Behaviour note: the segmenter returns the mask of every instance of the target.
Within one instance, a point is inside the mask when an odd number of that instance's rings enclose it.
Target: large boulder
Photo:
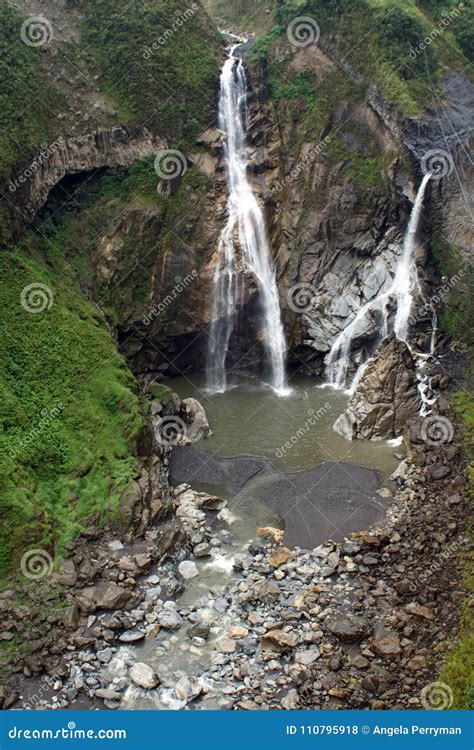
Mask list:
[[[179,416],[183,421],[186,426],[186,435],[187,441],[195,442],[209,435],[210,428],[204,408],[195,398],[186,398],[181,403],[181,407],[179,412]]]
[[[408,420],[416,416],[420,412],[421,400],[417,385],[416,370],[415,363],[407,345],[392,336],[383,343],[372,360],[368,364],[344,412],[335,423],[334,429],[348,439],[392,439],[402,434]]]

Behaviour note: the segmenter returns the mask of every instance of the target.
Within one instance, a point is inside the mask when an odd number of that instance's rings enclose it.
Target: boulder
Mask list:
[[[421,406],[421,400],[417,385],[415,362],[406,344],[391,336],[380,347],[373,358],[368,364],[344,412],[335,423],[334,429],[348,439],[391,439],[402,435],[407,421],[418,414]]]
[[[268,556],[268,560],[271,566],[275,568],[279,567],[287,562],[292,555],[292,552],[288,548],[284,547],[276,547],[271,550]]]
[[[375,653],[384,658],[393,658],[401,654],[401,649],[399,636],[396,632],[387,630],[388,631],[382,631],[377,635],[374,638],[372,642],[372,649]]]
[[[197,564],[192,561],[185,560],[178,564],[178,570],[181,575],[184,579],[190,579],[195,577],[199,575],[199,571],[196,565]]]
[[[159,681],[158,677],[152,668],[146,664],[138,662],[134,664],[130,670],[129,676],[133,683],[140,687],[147,689],[151,689],[157,686]]]
[[[295,635],[284,631],[275,629],[266,633],[261,640],[262,649],[266,649],[281,652],[289,650],[295,647],[297,643],[297,639]]]
[[[183,421],[186,426],[186,435],[187,441],[195,442],[209,435],[210,431],[210,427],[206,415],[205,411],[201,404],[195,398],[187,398],[182,401],[179,416]]]
[[[359,641],[366,637],[370,632],[370,626],[368,621],[362,618],[355,617],[349,618],[345,617],[341,617],[332,622],[329,626],[330,631],[341,641],[347,643],[354,643]]]
[[[111,610],[121,609],[129,602],[133,595],[130,591],[114,583],[109,583],[99,598],[97,604],[99,608]]]

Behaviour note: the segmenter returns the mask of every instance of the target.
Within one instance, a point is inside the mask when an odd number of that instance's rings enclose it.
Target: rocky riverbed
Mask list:
[[[405,435],[407,454],[395,473],[397,495],[383,522],[337,543],[328,541],[313,549],[289,548],[280,529],[255,529],[255,538],[236,553],[232,530],[233,516],[222,500],[182,484],[173,490],[174,518],[150,529],[133,544],[124,545],[110,530],[86,529],[56,573],[38,583],[2,592],[0,638],[8,643],[23,643],[19,653],[12,661],[12,676],[0,689],[2,707],[203,709],[314,708],[423,708],[421,690],[436,679],[457,622],[457,604],[462,595],[455,560],[465,545],[466,497],[462,443],[451,422],[448,403],[442,398],[438,401],[437,425],[450,427],[441,435],[426,431],[426,419],[416,418],[409,423]]]

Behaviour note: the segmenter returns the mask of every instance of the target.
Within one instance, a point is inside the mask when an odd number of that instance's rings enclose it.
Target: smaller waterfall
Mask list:
[[[416,236],[426,188],[431,175],[427,174],[423,179],[418,190],[404,238],[402,252],[398,261],[393,279],[387,289],[383,289],[375,299],[368,302],[361,307],[352,321],[337,337],[328,356],[327,367],[327,382],[335,388],[341,389],[346,387],[347,374],[350,364],[350,354],[353,341],[367,315],[378,312],[382,315],[381,342],[389,335],[389,307],[392,300],[396,301],[396,312],[392,330],[399,339],[407,344],[409,322],[415,295],[421,293],[416,263]],[[362,375],[367,363],[363,363],[358,369],[349,390],[353,392]],[[434,343],[432,336],[432,348]]]
[[[214,276],[214,304],[207,364],[207,379],[210,392],[224,392],[227,387],[226,361],[229,349],[230,338],[236,326],[243,269],[257,283],[262,311],[263,342],[271,372],[271,386],[276,393],[284,395],[290,392],[286,385],[285,368],[286,344],[281,317],[276,279],[267,239],[263,213],[253,192],[247,174],[247,152],[246,141],[247,119],[247,84],[244,66],[241,58],[234,56],[234,51],[240,44],[234,44],[223,66],[220,79],[219,126],[226,136],[224,154],[226,162],[229,193],[227,202],[228,218],[219,241],[218,258]],[[241,257],[239,257],[235,243],[235,234],[238,235]]]

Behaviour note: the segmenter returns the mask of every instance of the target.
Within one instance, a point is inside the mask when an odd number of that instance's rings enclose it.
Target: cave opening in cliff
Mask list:
[[[48,219],[52,219],[61,210],[73,211],[81,207],[84,199],[86,195],[92,195],[102,188],[103,177],[110,171],[105,167],[101,167],[96,169],[83,171],[76,173],[68,173],[52,187],[45,203],[38,214],[38,219],[43,222]]]

